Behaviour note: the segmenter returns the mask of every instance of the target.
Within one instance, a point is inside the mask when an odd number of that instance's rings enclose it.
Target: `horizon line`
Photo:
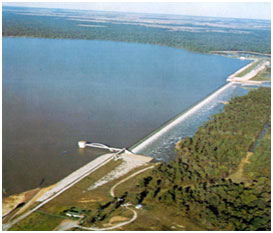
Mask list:
[[[43,6],[45,7],[37,6],[16,6],[4,5],[4,3],[3,1],[2,10],[4,7],[19,8],[27,8],[46,9],[58,9],[63,10],[82,11],[86,11],[105,12],[119,13],[144,14],[165,15],[172,16],[178,16],[191,17],[210,18],[217,18],[230,19],[249,20],[253,20],[270,21],[271,23],[271,19],[249,18],[240,18],[225,16],[209,16],[193,15],[177,14],[163,13],[159,13],[149,12],[151,13],[146,12],[142,12],[126,11],[105,10],[84,9],[75,9],[69,8],[53,7],[49,7]]]

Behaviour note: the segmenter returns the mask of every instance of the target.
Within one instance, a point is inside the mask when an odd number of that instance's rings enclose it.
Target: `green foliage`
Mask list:
[[[18,14],[12,11],[3,11],[2,26],[3,24],[2,35],[5,36],[27,37],[50,38],[84,39],[91,40],[104,40],[132,42],[160,45],[186,49],[199,52],[208,52],[214,50],[225,50],[236,51],[240,50],[266,53],[270,53],[270,30],[249,29],[238,29],[234,28],[206,26],[211,32],[193,30],[192,32],[188,31],[180,31],[168,30],[163,28],[149,27],[142,25],[122,24],[117,22],[113,23],[93,22],[91,24],[100,27],[80,27],[78,21],[69,20],[65,17],[45,16],[41,16]],[[194,23],[189,26],[199,28]],[[20,11],[23,8],[15,8]],[[221,33],[216,31],[220,29]],[[187,24],[180,26],[188,26]]]
[[[225,106],[224,112],[217,114],[201,127],[192,138],[187,137],[177,144],[176,148],[178,152],[176,160],[168,164],[162,163],[155,168],[150,175],[144,178],[140,183],[136,198],[145,204],[160,202],[178,209],[186,216],[205,225],[214,230],[270,230],[271,226],[270,168],[270,128],[257,148],[255,153],[246,169],[251,180],[251,185],[247,186],[243,183],[236,183],[226,178],[235,170],[259,136],[265,125],[270,120],[270,88],[259,88],[258,90],[250,91],[248,95],[232,99],[229,104]]]
[[[266,129],[266,133],[264,137],[258,141],[258,144],[253,154],[250,159],[250,163],[246,164],[244,168],[244,172],[246,175],[250,180],[254,180],[258,183],[262,183],[263,185],[263,190],[260,191],[263,191],[270,190],[271,184],[271,126],[269,125],[270,126]]]
[[[13,226],[10,230],[13,231],[42,231],[53,230],[63,219],[49,215],[38,213],[36,212],[31,215],[23,220],[18,224]]]
[[[178,154],[177,158],[183,158],[183,161],[193,170],[197,171],[200,175],[200,177],[207,179],[221,179],[226,177],[237,168],[243,157],[245,157],[249,149],[254,143],[259,134],[263,128],[264,124],[269,121],[270,115],[270,89],[262,88],[256,91],[252,91],[246,96],[238,97],[231,100],[229,104],[225,106],[224,113],[220,113],[213,116],[211,120],[204,124],[204,126],[199,128],[195,135],[191,138],[184,138],[176,147]]]
[[[80,224],[86,226],[92,226],[95,224],[100,224],[104,221],[109,219],[117,214],[117,212],[120,212],[122,208],[120,207],[123,205],[128,194],[126,191],[123,195],[118,198],[114,197],[111,201],[104,203],[99,203],[98,207],[91,209],[93,210],[84,211],[84,217],[85,218],[81,219]]]

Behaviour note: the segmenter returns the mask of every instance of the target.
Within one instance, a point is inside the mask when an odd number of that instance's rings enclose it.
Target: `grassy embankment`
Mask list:
[[[252,156],[249,152],[266,123],[270,121],[270,89],[262,88],[251,92],[246,96],[231,99],[230,104],[226,105],[224,113],[217,114],[209,121],[199,128],[196,134],[191,138],[187,137],[177,144],[178,157],[169,164],[160,164],[142,179],[137,180],[137,185],[131,184],[127,187],[129,195],[128,200],[137,203],[141,203],[144,207],[141,213],[144,217],[129,225],[126,229],[135,230],[143,225],[142,229],[150,229],[151,226],[156,225],[156,229],[178,229],[176,225],[183,225],[183,222],[190,222],[194,230],[203,225],[203,229],[216,230],[267,230],[271,229],[270,218],[271,207],[270,188],[270,129]],[[158,217],[161,211],[161,217],[157,219],[153,218],[154,214]],[[169,223],[162,224],[167,216]],[[190,228],[184,223],[184,229]]]
[[[260,88],[259,90],[251,91],[248,95],[232,99],[229,104],[225,105],[224,112],[217,114],[201,127],[192,138],[187,137],[177,144],[177,159],[168,164],[160,163],[153,169],[143,173],[117,187],[115,191],[117,198],[112,198],[109,194],[110,188],[124,177],[91,191],[86,191],[89,186],[115,166],[112,162],[100,169],[53,200],[39,210],[45,213],[35,213],[10,230],[53,230],[63,219],[65,210],[69,210],[73,207],[84,211],[85,218],[80,221],[83,226],[102,227],[112,226],[132,217],[132,213],[120,205],[130,202],[134,205],[143,204],[142,208],[138,210],[138,218],[132,223],[116,230],[130,230],[266,230],[270,229],[270,144],[270,129],[258,145],[252,156],[249,152],[266,123],[270,123],[270,89]],[[53,219],[53,215],[61,216]],[[231,174],[237,174],[235,179]],[[136,171],[132,171],[129,175]]]
[[[89,204],[99,203],[102,198],[99,194],[95,195],[85,191],[91,184],[95,183],[98,179],[106,174],[111,171],[121,163],[121,161],[111,161],[105,165],[73,186],[69,189],[51,201],[38,210],[51,214],[60,215],[60,217],[54,217],[50,215],[42,214],[37,212],[32,214],[11,228],[10,230],[53,230],[62,220],[65,215],[61,212],[64,210],[69,209],[74,206],[80,208],[88,208]]]
[[[111,161],[67,190],[63,193],[46,204],[37,211],[26,218],[11,228],[10,230],[53,230],[62,222],[66,219],[74,220],[76,221],[80,219],[76,218],[65,216],[65,212],[72,212],[75,210],[86,216],[86,219],[91,219],[96,216],[95,222],[98,222],[97,227],[103,227],[99,220],[105,218],[99,214],[103,209],[111,205],[115,210],[115,214],[109,215],[108,218],[110,225],[130,219],[132,215],[131,211],[121,208],[119,202],[111,197],[109,192],[112,186],[121,180],[135,172],[143,168],[143,166],[135,169],[124,176],[95,189],[95,190],[87,191],[88,187],[107,174],[121,164],[121,160],[116,161]],[[119,207],[116,208],[117,204]]]
[[[268,190],[270,190],[271,184],[271,134],[271,124],[268,129],[267,127],[266,133],[263,138],[258,141],[258,144],[253,154],[250,158],[247,164],[245,165],[244,170],[245,179],[248,180],[254,180],[261,183],[264,183],[264,187]],[[270,199],[270,195],[267,195],[266,199]]]

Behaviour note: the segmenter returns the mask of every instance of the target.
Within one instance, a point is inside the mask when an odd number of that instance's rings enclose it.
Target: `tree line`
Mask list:
[[[136,185],[136,192],[129,195],[134,202],[149,205],[159,203],[170,205],[179,210],[182,216],[198,221],[212,230],[271,230],[270,163],[270,129],[257,147],[249,164],[245,167],[243,175],[250,183],[243,182],[237,183],[227,177],[236,170],[244,157],[255,142],[266,124],[270,124],[270,88],[261,88],[254,91],[250,91],[248,95],[234,98],[224,107],[224,111],[215,115],[199,129],[192,138],[186,137],[176,145],[177,156],[176,160],[169,163],[161,163]]]
[[[132,42],[160,45],[186,49],[192,51],[207,53],[206,52],[218,50],[241,51],[249,51],[265,53],[271,53],[270,39],[271,35],[270,30],[248,29],[240,29],[245,31],[245,33],[234,33],[235,29],[221,28],[222,32],[204,32],[174,31],[161,28],[148,27],[140,25],[118,24],[92,22],[92,25],[101,27],[84,27],[78,26],[79,22],[70,20],[64,18],[52,16],[43,16],[23,15],[17,14],[11,11],[3,11],[2,24],[2,36],[28,37],[49,38],[83,39],[92,40],[104,40]],[[206,26],[209,30],[211,26]]]

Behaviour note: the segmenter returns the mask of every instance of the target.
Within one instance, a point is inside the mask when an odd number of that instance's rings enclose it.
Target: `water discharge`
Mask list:
[[[144,148],[148,146],[164,134],[180,123],[186,118],[189,117],[197,111],[202,107],[215,98],[221,93],[233,85],[232,83],[228,83],[210,95],[190,109],[184,113],[181,114],[163,126],[156,132],[150,136],[145,140],[138,144],[130,150],[135,153],[140,153]]]
[[[137,153],[152,156],[157,160],[169,161],[175,158],[175,152],[174,150],[176,143],[186,136],[193,136],[199,126],[200,126],[209,119],[211,115],[223,110],[224,104],[228,102],[231,98],[238,96],[244,95],[248,93],[250,89],[258,87],[254,86],[246,86],[239,84],[233,84],[231,85],[226,85],[208,97],[214,97],[207,101],[203,102],[203,101],[196,105],[198,108],[191,108],[187,111],[178,116],[179,122],[176,121],[175,127],[171,127],[163,133],[162,133],[155,138],[144,146],[142,143],[145,139],[141,141],[133,147],[132,146],[133,151],[137,151],[133,148],[138,148]],[[142,145],[140,148],[138,145]],[[190,111],[193,109],[195,111]]]
[[[68,40],[36,39],[28,38],[3,38],[3,66],[3,98],[2,106],[3,112],[3,186],[7,194],[16,193],[35,188],[40,185],[47,186],[58,181],[80,167],[104,153],[103,151],[79,150],[76,143],[81,140],[106,144],[118,148],[130,147],[150,133],[159,128],[162,124],[200,101],[226,83],[226,78],[239,69],[250,62],[231,58],[213,55],[192,53],[184,50],[159,46],[138,44],[100,41]],[[192,125],[187,132],[193,133],[199,123]],[[184,120],[193,118],[196,114],[191,114]],[[164,156],[160,159],[167,160]]]

